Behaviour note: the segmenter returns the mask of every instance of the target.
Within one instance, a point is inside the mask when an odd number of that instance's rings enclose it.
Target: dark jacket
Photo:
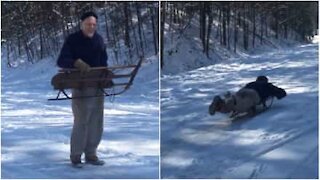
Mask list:
[[[285,90],[276,86],[275,86],[271,83],[264,82],[258,81],[254,81],[256,82],[253,82],[246,84],[245,88],[254,89],[259,95],[261,99],[261,102],[265,102],[269,97],[277,97],[277,99],[280,99],[286,96],[286,94]]]
[[[73,63],[79,58],[81,59],[92,67],[107,66],[107,61],[108,57],[106,51],[106,47],[103,41],[103,38],[97,33],[94,34],[92,38],[87,37],[83,34],[81,30],[79,31],[74,33],[68,36],[64,43],[57,61],[57,65],[62,68],[74,68]]]

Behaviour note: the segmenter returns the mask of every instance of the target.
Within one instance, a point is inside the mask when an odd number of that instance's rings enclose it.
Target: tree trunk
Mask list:
[[[288,37],[288,27],[287,22],[284,26],[284,36],[286,40]]]
[[[207,32],[206,45],[206,54],[209,59],[209,52],[210,40],[211,30],[213,19],[213,17],[211,13],[213,12],[209,11],[209,17],[208,28]]]
[[[263,16],[265,15],[261,14],[260,17],[260,43],[262,46],[263,42],[263,23],[264,25],[263,18],[264,20]]]
[[[137,2],[136,3],[136,9],[138,20],[138,27],[139,37],[140,43],[141,53],[140,55],[144,57],[144,52],[143,41],[142,34],[143,36],[142,32],[143,34],[142,30],[143,26],[142,28],[141,18],[139,6]]]
[[[230,44],[230,37],[231,35],[230,28],[231,30],[230,25],[230,19],[231,13],[230,15],[231,11],[231,8],[229,3],[228,2],[227,9],[227,46],[229,50],[231,49]]]
[[[226,38],[227,40],[226,35],[226,20],[227,22],[226,13],[226,8],[224,4],[222,8],[222,13],[223,17],[222,20],[222,45],[225,46],[226,46]]]
[[[130,32],[129,26],[128,9],[127,5],[128,5],[127,3],[123,3],[124,18],[125,30],[125,44],[130,51],[131,47]]]
[[[7,43],[7,63],[8,67],[12,67],[12,65],[10,61],[11,57],[10,59],[10,44],[8,40],[7,39],[6,45]]]
[[[247,50],[248,50],[248,23],[246,21],[247,15],[246,17],[246,12],[247,10],[245,5],[244,3],[243,8],[244,6],[243,11],[244,9],[243,14],[243,24],[242,22],[243,26],[243,41],[244,49]]]
[[[221,26],[222,22],[221,24],[222,20],[222,12],[220,8],[219,10],[219,16],[218,25],[218,29],[219,35],[218,36],[220,40],[220,44],[222,45],[223,44],[222,31],[222,24]]]
[[[27,60],[32,63],[33,63],[33,60],[30,53],[28,44],[27,43],[27,39],[24,39],[24,45],[27,56]]]
[[[136,53],[137,57],[138,57],[140,53],[139,52],[139,44],[138,39],[136,33],[136,28],[132,28],[133,39],[134,39]],[[134,24],[132,20],[133,20],[132,15],[133,14],[129,13],[130,26],[133,27],[134,27]]]
[[[106,26],[105,24],[106,28],[106,36],[109,42],[110,38],[110,35],[108,25],[108,21],[106,8],[104,8],[104,12],[105,22]]]
[[[206,46],[205,42],[206,44],[205,38],[206,38],[205,34],[206,36],[206,9],[205,9],[206,7],[205,2],[200,2],[200,38],[202,43],[203,49],[204,54],[205,52]]]
[[[39,27],[39,31],[40,45],[40,59],[43,59],[44,55],[44,46],[43,48],[44,45],[43,40],[43,36],[42,27]]]
[[[18,43],[18,55],[21,56],[22,55],[21,48],[21,39],[19,35],[18,35],[17,39]]]
[[[252,47],[254,48],[255,47],[255,43],[256,29],[256,21],[255,12],[255,8],[253,4],[252,9],[253,22],[253,26],[252,41]]]
[[[275,13],[275,19],[274,17],[275,21],[275,38],[278,39],[279,38],[279,34],[278,36],[279,33],[279,29],[278,27],[279,21],[278,22],[279,17],[279,14],[277,10]]]
[[[167,2],[160,2],[161,10],[161,22],[160,20],[161,25],[160,34],[161,32],[160,41],[160,46],[161,44],[160,53],[160,63],[161,69],[163,68],[164,64],[163,58],[164,54],[164,30],[165,20],[166,6]]]
[[[151,7],[149,8],[150,14],[152,25],[153,38],[154,44],[155,56],[158,52],[158,48],[157,44],[158,46],[157,37],[156,28],[154,17],[155,19],[152,7]]]
[[[240,26],[236,25],[239,23],[240,16],[240,12],[236,12],[236,9],[235,11],[234,15],[235,13],[234,19],[235,17],[234,22],[234,51],[236,54],[236,50],[238,38],[238,27]]]

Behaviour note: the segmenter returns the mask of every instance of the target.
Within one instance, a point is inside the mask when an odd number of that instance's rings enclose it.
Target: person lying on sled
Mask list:
[[[287,95],[285,90],[274,85],[268,82],[268,78],[265,76],[258,76],[256,80],[245,85],[245,86],[235,93],[227,92],[223,97],[219,96],[215,96],[209,108],[209,114],[214,115],[216,111],[222,113],[228,113],[232,112],[231,117],[233,117],[240,113],[247,112],[255,115],[256,106],[262,104],[266,109],[266,100],[271,97],[277,97],[277,99],[281,99]]]

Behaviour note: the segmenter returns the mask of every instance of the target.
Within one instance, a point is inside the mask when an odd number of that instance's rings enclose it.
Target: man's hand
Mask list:
[[[79,69],[81,74],[84,74],[90,71],[90,65],[89,65],[82,60],[81,59],[77,59],[74,64],[74,67],[78,69]]]

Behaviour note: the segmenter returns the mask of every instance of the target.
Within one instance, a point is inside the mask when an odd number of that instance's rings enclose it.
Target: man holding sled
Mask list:
[[[104,97],[101,91],[97,88],[82,88],[80,89],[72,89],[72,97],[96,96],[97,97],[85,98],[72,98],[72,110],[74,117],[74,122],[71,136],[70,153],[70,160],[74,166],[81,167],[82,164],[81,157],[84,152],[85,156],[85,162],[94,165],[103,165],[105,161],[99,160],[97,153],[97,148],[101,140],[103,131],[104,109]],[[65,41],[61,50],[57,63],[60,68],[76,68],[83,74],[89,72],[91,67],[107,67],[107,59],[108,59],[105,46],[103,39],[96,31],[97,22],[98,16],[93,12],[86,12],[81,17],[81,30],[69,35]]]

